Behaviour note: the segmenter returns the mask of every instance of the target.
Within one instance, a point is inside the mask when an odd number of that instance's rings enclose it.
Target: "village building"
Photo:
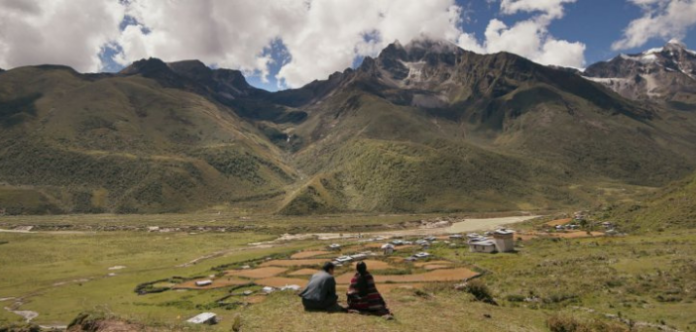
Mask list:
[[[186,321],[189,323],[196,324],[208,324],[212,325],[217,323],[217,315],[213,313],[207,312],[206,313],[202,313]]]
[[[500,229],[494,232],[493,231],[493,236],[496,248],[499,252],[510,252],[514,251],[514,231],[506,229]]]
[[[391,243],[392,244],[396,246],[400,246],[405,244],[404,240],[398,239],[394,239],[396,240],[392,240]]]
[[[337,258],[336,259],[335,261],[341,264],[352,261],[353,259],[352,257],[348,256],[341,256]]]
[[[479,253],[492,253],[497,252],[495,242],[492,241],[487,239],[479,239],[475,240],[469,241],[469,246],[470,252]]]
[[[470,233],[466,235],[468,236],[467,237],[468,241],[475,241],[483,239],[485,239],[486,238],[476,233]]]
[[[369,256],[365,253],[359,253],[357,254],[349,256],[354,260],[360,261],[358,260],[363,260]]]
[[[200,281],[196,281],[195,284],[198,287],[202,287],[212,285],[212,280],[202,280]]]
[[[395,249],[393,245],[391,244],[385,244],[381,246],[382,251],[383,249],[384,255],[390,255],[394,253],[394,249]]]
[[[509,252],[514,251],[514,231],[506,229],[499,229],[492,233],[493,239],[488,238],[474,233],[467,235],[470,252],[481,253]]]
[[[414,257],[419,258],[427,258],[431,256],[429,253],[425,252],[422,252],[415,254]]]
[[[574,220],[579,221],[587,220],[586,219],[586,212],[584,211],[578,211],[574,213]]]

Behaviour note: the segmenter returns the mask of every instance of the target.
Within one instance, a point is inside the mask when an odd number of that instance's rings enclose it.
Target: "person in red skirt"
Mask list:
[[[358,262],[356,266],[357,271],[351,280],[351,283],[347,291],[347,295],[349,310],[356,310],[361,313],[372,314],[382,316],[388,319],[393,319],[393,317],[380,293],[377,290],[373,276],[367,270],[367,265],[363,262]]]

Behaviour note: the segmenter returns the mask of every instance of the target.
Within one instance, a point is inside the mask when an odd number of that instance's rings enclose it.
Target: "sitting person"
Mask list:
[[[356,266],[357,271],[355,275],[352,279],[347,293],[349,309],[376,315],[383,316],[388,319],[393,318],[390,312],[387,308],[384,300],[376,288],[373,276],[367,271],[367,265],[363,262],[358,262]]]
[[[336,293],[336,282],[333,276],[335,267],[333,263],[328,262],[323,265],[323,270],[313,275],[306,287],[299,295],[302,299],[303,305],[306,311],[342,312],[346,312],[346,309],[337,304],[338,297]]]

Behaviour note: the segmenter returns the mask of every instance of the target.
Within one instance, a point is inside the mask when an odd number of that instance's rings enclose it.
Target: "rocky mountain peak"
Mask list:
[[[686,50],[687,48],[686,44],[677,39],[671,39],[665,46],[666,50],[668,48],[683,50]]]
[[[688,102],[682,98],[696,92],[696,52],[689,50],[685,44],[673,38],[662,47],[650,49],[640,53],[632,54],[622,54],[609,61],[594,64],[587,68],[583,75],[589,79],[606,85],[626,97],[634,99],[649,99]]]
[[[399,60],[409,62],[414,62],[426,60],[431,61],[446,57],[451,57],[460,54],[464,51],[454,44],[446,40],[434,39],[426,37],[421,37],[413,40],[404,46],[398,40],[386,47],[380,54],[378,58],[381,59]]]
[[[120,71],[119,74],[126,75],[133,75],[140,74],[148,77],[153,75],[166,73],[171,72],[167,64],[161,60],[157,58],[149,58],[147,59],[142,59],[134,62],[129,66]]]
[[[185,61],[172,62],[167,64],[171,69],[180,75],[185,76],[191,79],[204,79],[209,78],[212,74],[212,70],[209,68],[202,62],[198,60],[183,60]]]

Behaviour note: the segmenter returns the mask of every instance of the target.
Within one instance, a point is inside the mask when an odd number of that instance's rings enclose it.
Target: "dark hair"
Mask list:
[[[330,272],[328,271],[335,268],[335,265],[331,262],[326,262],[323,266],[323,268],[322,269],[326,272]]]
[[[368,293],[368,283],[366,277],[365,277],[368,272],[367,271],[367,267],[365,262],[361,261],[356,264],[356,268],[357,272],[359,275],[357,279],[357,283],[358,289],[360,296],[366,296]]]
[[[367,267],[365,262],[361,261],[356,264],[356,268],[357,272],[361,275],[364,275],[367,271]]]

